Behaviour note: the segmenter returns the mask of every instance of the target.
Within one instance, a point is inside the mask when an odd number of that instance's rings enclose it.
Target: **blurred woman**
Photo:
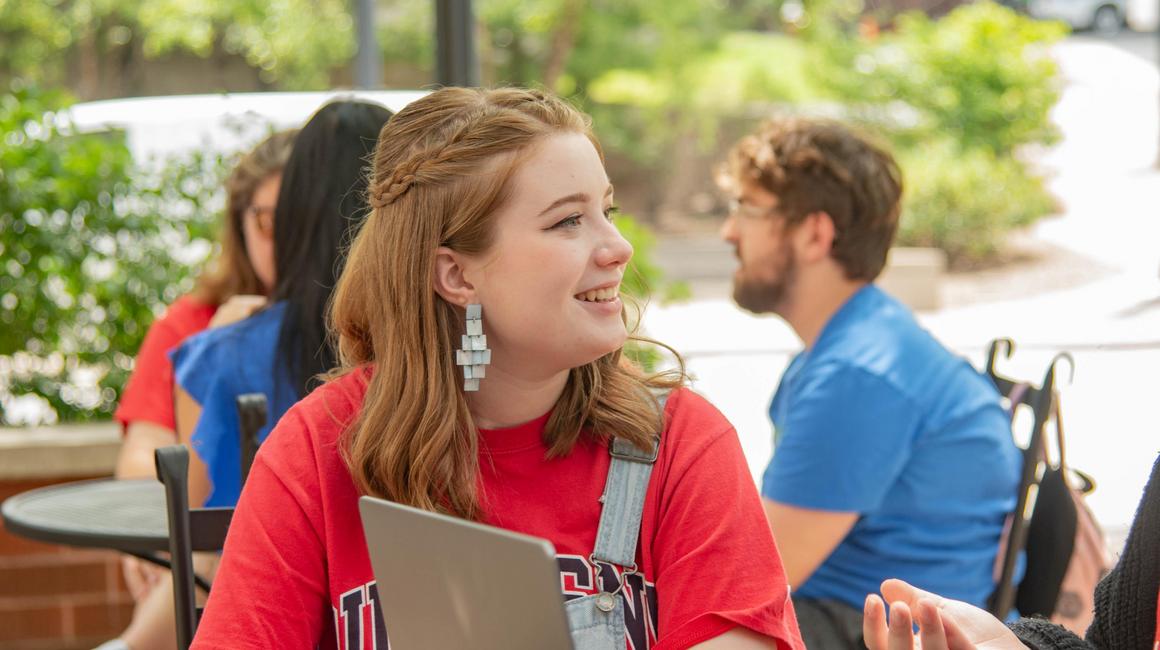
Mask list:
[[[123,392],[114,418],[121,423],[124,435],[115,470],[116,478],[154,478],[154,449],[177,442],[173,395],[173,367],[167,354],[188,337],[211,326],[240,319],[264,301],[273,284],[273,242],[272,219],[283,171],[297,131],[285,131],[269,136],[241,158],[225,182],[226,206],[220,237],[221,252],[211,267],[199,277],[193,292],[176,300],[150,327],[138,353],[133,372]],[[161,568],[126,555],[122,562],[126,583],[135,602],[142,601],[165,573]]]
[[[267,398],[268,419],[258,438],[263,439],[284,412],[317,385],[316,376],[335,366],[335,355],[326,339],[324,316],[331,292],[342,270],[342,255],[366,214],[366,165],[380,130],[392,114],[380,105],[357,101],[336,101],[321,108],[301,130],[285,169],[274,218],[272,289],[269,306],[243,321],[195,335],[175,350],[177,427],[180,439],[192,448],[189,482],[191,506],[234,506],[242,485],[237,397],[243,394],[260,393]]]
[[[200,276],[193,291],[175,301],[149,329],[136,358],[135,366],[114,416],[122,425],[125,434],[115,472],[118,478],[155,477],[153,452],[156,448],[176,442],[173,396],[173,367],[167,354],[188,337],[209,327],[216,316],[219,321],[237,319],[235,307],[254,303],[273,288],[273,217],[281,182],[282,171],[290,154],[296,131],[286,131],[269,136],[238,162],[225,183],[227,195],[225,217],[220,237],[221,252],[213,266]]]

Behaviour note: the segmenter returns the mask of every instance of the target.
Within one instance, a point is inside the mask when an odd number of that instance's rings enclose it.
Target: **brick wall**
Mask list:
[[[129,622],[132,611],[132,601],[122,580],[118,555],[114,552],[83,549],[38,543],[18,537],[0,528],[0,650],[75,650],[88,649],[118,635]],[[64,481],[59,479],[0,480],[0,500],[27,490]],[[87,477],[77,476],[66,480],[79,480]]]

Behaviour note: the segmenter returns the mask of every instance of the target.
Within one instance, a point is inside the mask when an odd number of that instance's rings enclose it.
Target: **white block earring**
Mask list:
[[[462,337],[462,349],[456,350],[456,364],[463,368],[464,378],[464,391],[479,391],[479,379],[485,378],[485,366],[491,363],[491,350],[487,348],[485,336],[482,329],[482,304],[467,304],[466,309],[466,333]]]

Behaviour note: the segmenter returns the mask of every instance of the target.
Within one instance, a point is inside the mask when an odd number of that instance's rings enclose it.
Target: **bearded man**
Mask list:
[[[761,482],[766,513],[777,540],[807,648],[862,648],[862,603],[886,578],[899,577],[921,588],[984,607],[995,586],[993,570],[1006,517],[1014,509],[1021,462],[1000,397],[987,379],[921,329],[910,310],[873,284],[883,268],[898,225],[903,179],[888,151],[838,122],[789,118],[771,123],[737,143],[717,177],[733,201],[720,234],[735,249],[739,264],[734,276],[734,300],[753,313],[776,313],[790,325],[805,346],[786,368],[768,411],[774,426],[775,451]]]

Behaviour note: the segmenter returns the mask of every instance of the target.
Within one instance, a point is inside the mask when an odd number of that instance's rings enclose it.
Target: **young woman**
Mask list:
[[[199,277],[195,289],[169,306],[164,315],[151,325],[137,355],[135,368],[122,394],[115,417],[123,426],[124,436],[114,474],[119,478],[154,478],[154,449],[177,442],[173,395],[173,367],[167,354],[188,337],[214,324],[234,321],[247,314],[272,289],[273,257],[271,220],[281,181],[282,170],[290,154],[296,131],[283,131],[270,136],[239,160],[226,181],[226,213],[220,237],[221,251],[214,265]],[[127,634],[138,640],[138,650],[162,647],[173,643],[172,624],[151,631],[143,622],[157,618],[145,612],[155,609],[144,602],[166,573],[156,566],[126,555],[123,561],[123,573],[133,599],[140,604]]]
[[[357,101],[338,101],[322,107],[301,130],[286,166],[274,218],[271,305],[245,320],[193,336],[173,353],[176,372],[177,429],[182,442],[191,445],[190,494],[191,506],[234,506],[241,489],[239,426],[236,401],[239,394],[258,393],[266,395],[268,419],[258,438],[263,439],[284,412],[317,385],[313,378],[334,366],[336,357],[326,339],[324,315],[341,268],[341,255],[366,215],[366,162],[372,153],[378,133],[392,113],[380,105]]]
[[[215,264],[200,277],[193,292],[176,300],[149,329],[137,356],[135,368],[122,395],[115,417],[123,426],[125,434],[116,469],[118,478],[141,478],[155,476],[153,452],[156,448],[176,442],[173,396],[173,368],[167,353],[188,337],[207,328],[217,314],[218,320],[236,318],[231,307],[219,310],[233,298],[246,296],[233,304],[251,304],[255,297],[267,295],[273,287],[273,241],[272,218],[280,187],[282,171],[290,154],[296,131],[284,131],[268,137],[238,162],[225,183],[227,193],[225,219],[221,234],[221,252]]]
[[[375,583],[357,509],[358,495],[369,494],[546,538],[557,549],[567,604],[592,609],[599,590],[617,593],[625,624],[606,631],[618,640],[599,648],[802,648],[784,575],[735,433],[723,416],[673,377],[647,377],[621,357],[627,333],[618,287],[633,250],[611,223],[613,192],[586,117],[562,101],[536,91],[446,88],[417,100],[391,119],[379,137],[370,187],[373,212],[357,238],[335,296],[333,318],[342,365],[332,380],[289,410],[260,450],[234,517],[215,585],[194,644],[195,648],[386,648],[391,623],[378,612],[378,591],[410,587]],[[640,513],[639,544],[625,544],[627,558],[596,545],[613,437],[633,453],[655,457]],[[653,391],[669,391],[662,409]]]
[[[307,379],[333,365],[334,356],[324,340],[323,313],[340,267],[338,261],[342,247],[348,243],[366,211],[362,201],[366,191],[365,162],[390,112],[377,104],[343,101],[322,107],[298,134],[281,176],[258,219],[245,221],[247,249],[255,260],[254,273],[269,290],[271,305],[248,318],[194,335],[172,352],[176,377],[176,423],[180,441],[193,447],[190,471],[190,506],[235,504],[240,488],[240,459],[236,399],[239,394],[261,392],[267,396],[269,420],[260,436],[264,436],[286,409],[308,391]],[[132,623],[119,640],[135,650],[161,650],[176,646],[171,577],[165,573],[158,575],[157,588],[142,601]],[[258,251],[248,243],[254,238],[250,226],[261,228],[265,249]],[[199,557],[198,572],[212,574],[213,562]],[[262,298],[244,305],[251,311],[265,303]]]

